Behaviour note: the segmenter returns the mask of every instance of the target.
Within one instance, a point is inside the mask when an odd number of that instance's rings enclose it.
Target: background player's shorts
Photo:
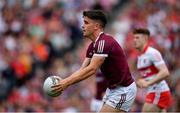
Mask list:
[[[90,110],[93,112],[97,112],[100,111],[101,107],[102,109],[103,101],[102,100],[92,99],[90,106]]]
[[[172,103],[172,97],[170,91],[165,91],[163,92],[151,92],[146,95],[146,101],[147,103],[151,103],[157,105],[159,108],[164,109],[168,108]]]
[[[103,102],[108,105],[111,106],[116,109],[125,111],[129,111],[135,99],[137,91],[137,88],[135,82],[132,83],[132,84],[126,87],[124,87],[120,86],[114,89],[111,89],[107,88],[106,92],[103,98]]]

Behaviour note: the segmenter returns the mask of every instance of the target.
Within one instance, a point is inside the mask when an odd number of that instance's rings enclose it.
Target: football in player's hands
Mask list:
[[[53,90],[52,87],[53,86],[57,85],[62,79],[61,77],[57,76],[49,76],[49,77],[45,79],[43,86],[43,89],[46,94],[52,97],[56,97],[60,95],[61,93],[62,92],[56,93],[55,93],[51,90]]]

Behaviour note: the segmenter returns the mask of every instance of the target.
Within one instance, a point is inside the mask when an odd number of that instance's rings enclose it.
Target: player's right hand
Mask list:
[[[62,92],[65,88],[66,90],[67,86],[65,82],[63,81],[65,80],[61,80],[58,84],[51,87],[53,90],[51,91],[55,93],[59,93]]]

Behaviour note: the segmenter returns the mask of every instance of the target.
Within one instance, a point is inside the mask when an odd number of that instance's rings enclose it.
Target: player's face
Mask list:
[[[84,17],[84,22],[82,28],[83,32],[83,36],[87,38],[91,37],[94,31],[95,31],[94,26],[95,28],[95,22],[91,19],[85,16]]]
[[[136,49],[141,50],[142,50],[144,46],[146,43],[146,35],[140,34],[134,34],[134,45]]]

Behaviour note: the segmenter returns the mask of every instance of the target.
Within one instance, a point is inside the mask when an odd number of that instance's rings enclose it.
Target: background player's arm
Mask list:
[[[143,79],[143,78],[139,73],[139,76],[136,76],[135,81],[137,85],[137,86],[141,88],[141,83],[140,85],[139,80]]]
[[[158,73],[157,74],[152,80],[148,81],[150,83],[147,85],[152,85],[159,82],[163,80],[170,75],[167,67],[165,64],[161,64],[155,67],[158,69]]]
[[[167,77],[169,76],[169,72],[167,67],[162,57],[162,56],[159,51],[154,51],[151,55],[151,59],[153,63],[158,71],[158,72],[154,78],[152,80],[148,81],[148,85],[152,85],[159,82],[163,80]]]
[[[144,79],[139,79],[137,82],[138,87],[143,88],[149,87],[150,86],[163,80],[167,77],[169,76],[169,72],[165,64],[161,64],[155,67],[159,70],[158,71],[157,75],[155,75],[155,77],[151,80],[147,81]]]

